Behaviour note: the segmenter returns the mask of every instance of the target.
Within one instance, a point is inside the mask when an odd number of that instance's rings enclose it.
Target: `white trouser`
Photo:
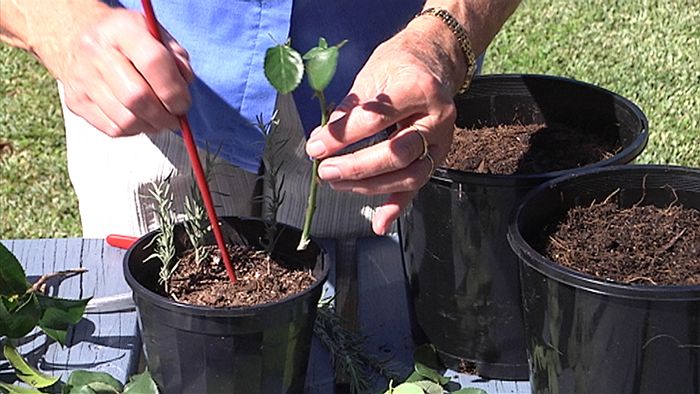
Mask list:
[[[170,176],[175,208],[179,220],[184,219],[183,208],[184,197],[194,184],[189,160],[181,137],[170,131],[117,138],[107,136],[66,108],[60,83],[59,88],[63,110],[67,141],[68,171],[78,199],[84,238],[102,238],[109,234],[141,235],[157,227],[154,202],[149,192],[152,182]],[[278,221],[301,227],[306,205],[311,164],[304,151],[303,129],[291,95],[280,96],[277,104],[280,123],[275,135],[288,141],[278,161],[283,163],[285,199],[278,214]],[[312,236],[335,238],[354,238],[371,235],[371,209],[386,196],[367,197],[349,193],[334,192],[326,186],[320,186]],[[237,215],[250,216],[253,212],[253,200],[257,176],[218,159],[211,172],[210,188],[219,215]],[[207,154],[200,149],[200,159],[204,162]]]

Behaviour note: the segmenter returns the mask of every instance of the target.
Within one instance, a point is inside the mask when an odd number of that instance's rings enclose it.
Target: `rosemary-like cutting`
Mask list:
[[[366,353],[365,348],[366,337],[345,327],[341,318],[336,313],[332,298],[326,298],[319,302],[316,320],[314,327],[314,333],[321,342],[330,352],[335,370],[345,373],[349,377],[351,393],[368,393],[371,389],[372,377],[376,374],[390,380],[398,379],[398,373],[393,369],[391,360],[381,360],[376,356]]]
[[[172,211],[173,197],[170,187],[170,177],[163,180],[156,180],[151,183],[150,194],[156,205],[156,216],[160,226],[160,230],[148,246],[155,244],[154,251],[145,261],[155,258],[161,260],[161,265],[159,273],[159,282],[164,286],[166,293],[168,290],[168,280],[177,267],[178,261],[174,258],[176,254],[174,240],[175,218]]]
[[[280,207],[284,200],[285,196],[283,189],[285,176],[281,173],[284,162],[278,159],[290,138],[278,139],[274,138],[279,125],[279,120],[275,111],[272,116],[270,122],[265,122],[260,114],[256,118],[256,126],[265,134],[265,149],[263,153],[262,159],[265,171],[261,177],[266,189],[269,193],[264,192],[261,196],[256,197],[257,201],[262,201],[263,205],[263,210],[262,217],[265,228],[265,234],[264,239],[260,239],[260,243],[268,254],[271,254],[279,237],[277,222],[277,215]]]

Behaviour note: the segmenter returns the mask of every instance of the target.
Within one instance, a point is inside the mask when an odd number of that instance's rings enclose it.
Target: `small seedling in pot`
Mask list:
[[[176,220],[173,208],[173,197],[170,184],[170,175],[164,179],[151,182],[150,195],[154,202],[160,231],[151,242],[156,244],[153,252],[146,261],[154,258],[160,260],[161,264],[159,274],[159,281],[164,287],[165,292],[168,293],[168,281],[177,269],[180,260],[176,257],[175,238],[175,228]],[[195,182],[190,186],[190,194],[184,197],[185,220],[184,225],[185,233],[193,250],[195,260],[197,264],[201,264],[211,255],[211,249],[205,247],[203,240],[211,228],[203,206],[203,200]],[[211,171],[214,165],[214,159],[209,153],[206,157],[205,176],[208,182],[211,177]]]
[[[269,255],[271,254],[279,237],[277,222],[277,214],[281,205],[284,201],[285,195],[283,188],[285,177],[281,172],[282,167],[284,163],[277,160],[289,139],[285,139],[273,138],[279,125],[279,121],[276,111],[272,116],[271,121],[265,122],[260,114],[256,118],[256,125],[265,136],[266,141],[265,146],[265,150],[262,159],[265,171],[261,178],[269,192],[257,197],[256,200],[263,203],[263,221],[265,228],[265,237],[259,241]]]
[[[164,287],[167,294],[168,290],[168,280],[173,273],[177,268],[178,260],[175,259],[176,255],[174,236],[175,217],[172,211],[173,197],[170,188],[170,182],[169,177],[165,179],[151,182],[150,194],[154,201],[157,208],[156,213],[160,228],[159,234],[153,238],[152,243],[155,243],[154,252],[145,260],[157,259],[161,261],[159,276],[159,281]]]
[[[206,213],[203,200],[195,182],[191,185],[189,195],[186,195],[184,200],[185,220],[184,227],[190,244],[194,250],[196,264],[202,264],[211,254],[211,249],[204,247],[204,238],[209,233],[211,228]],[[211,179],[211,176],[215,163],[214,163],[216,155],[206,154],[205,177],[208,183]],[[194,173],[192,177],[194,180]]]
[[[308,82],[319,102],[321,114],[321,127],[327,126],[329,111],[324,91],[332,79],[336,71],[340,48],[348,41],[345,40],[334,46],[329,46],[325,38],[320,38],[317,46],[311,49],[302,56],[288,42],[269,48],[266,53],[264,65],[265,75],[273,87],[281,94],[289,94],[297,88],[305,74]],[[320,160],[315,159],[312,164],[312,168],[308,199],[302,234],[297,250],[305,250],[310,241],[310,232],[316,205],[316,198],[318,183],[317,171]]]

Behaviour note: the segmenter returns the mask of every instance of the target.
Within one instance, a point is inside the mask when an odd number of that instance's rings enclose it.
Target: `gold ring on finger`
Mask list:
[[[427,139],[423,133],[415,124],[412,130],[414,131],[420,136],[422,144],[422,150],[421,154],[418,158],[418,160],[421,160],[425,158],[429,155],[429,150],[428,152],[429,144],[427,140]]]
[[[436,168],[434,159],[432,157],[429,152],[426,152],[426,153],[423,158],[428,160],[430,164],[430,170],[429,174],[431,177]]]

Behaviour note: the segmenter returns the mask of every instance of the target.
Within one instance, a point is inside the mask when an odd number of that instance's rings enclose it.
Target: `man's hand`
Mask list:
[[[437,20],[414,21],[408,28],[378,47],[357,76],[350,92],[331,115],[328,127],[315,129],[306,145],[307,152],[311,157],[324,159],[319,166],[319,177],[334,189],[369,194],[389,194],[385,203],[376,209],[373,220],[373,230],[378,234],[384,234],[403,208],[408,204],[418,189],[428,181],[433,170],[446,156],[450,148],[456,113],[452,98],[459,85],[453,77],[455,61],[430,38],[430,29],[441,28]],[[396,123],[399,129],[386,140],[347,155],[329,157],[348,145],[375,134]],[[425,144],[429,156],[424,155]]]
[[[187,85],[193,78],[187,53],[166,31],[162,32],[167,44],[163,45],[150,35],[143,15],[137,12],[119,8],[111,8],[97,1],[57,1],[47,4],[41,1],[9,0],[3,10],[15,18],[7,18],[2,25],[3,39],[34,52],[54,76],[63,84],[66,104],[71,110],[108,135],[117,137],[178,127],[177,115],[185,114],[191,104]]]
[[[330,117],[327,127],[315,129],[307,142],[306,151],[313,158],[323,159],[319,167],[319,177],[337,190],[345,190],[368,194],[389,194],[386,202],[375,210],[372,226],[376,234],[384,234],[415,194],[429,179],[435,167],[443,161],[450,149],[456,112],[452,98],[464,81],[467,66],[466,58],[453,33],[443,21],[431,15],[425,15],[411,21],[406,28],[377,48],[357,76],[349,93]],[[425,8],[435,7],[447,10],[462,24],[475,54],[482,53],[506,20],[517,6],[520,0],[473,0],[468,2],[453,0],[426,0]],[[371,136],[392,125],[397,125],[398,129],[387,140],[347,155],[332,156],[350,144]]]

